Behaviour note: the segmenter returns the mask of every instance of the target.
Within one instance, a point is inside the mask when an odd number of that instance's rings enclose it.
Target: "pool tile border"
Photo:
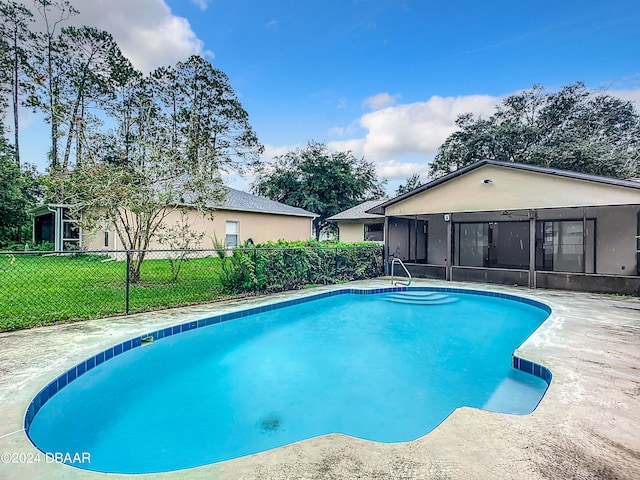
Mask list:
[[[115,345],[90,357],[71,368],[50,382],[35,396],[26,409],[24,420],[24,429],[27,434],[35,416],[42,407],[59,391],[73,381],[103,363],[134,348],[142,347],[144,339],[151,338],[155,341],[192,330],[247,316],[266,312],[328,297],[349,294],[369,295],[407,291],[428,291],[448,293],[463,293],[500,298],[528,304],[539,308],[550,314],[552,309],[545,304],[528,298],[503,293],[481,290],[443,287],[411,287],[404,286],[369,289],[345,288],[303,297],[227,313],[215,315],[206,318],[156,330],[133,338]],[[549,369],[541,365],[512,354],[512,367],[543,379],[546,383],[550,385],[552,375]]]

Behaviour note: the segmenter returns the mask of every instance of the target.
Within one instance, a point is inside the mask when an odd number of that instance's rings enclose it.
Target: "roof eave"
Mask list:
[[[275,211],[252,209],[236,207],[218,206],[220,207],[214,207],[211,209],[220,211],[221,210],[235,211],[251,213],[258,213],[278,215],[293,216],[315,218],[319,216],[310,212],[287,212]]]
[[[599,176],[549,168],[512,162],[508,162],[488,159],[483,159],[466,166],[430,182],[414,190],[394,198],[375,207],[366,211],[366,213],[385,215],[385,208],[412,196],[451,180],[470,171],[486,165],[491,165],[552,175],[569,178],[631,188],[640,189],[640,183],[629,180],[623,180]]]

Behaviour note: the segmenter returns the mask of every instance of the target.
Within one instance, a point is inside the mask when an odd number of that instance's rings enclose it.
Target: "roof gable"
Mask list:
[[[451,212],[466,212],[492,210],[569,207],[580,206],[640,204],[640,183],[521,164],[487,160],[483,160],[431,182],[413,191],[384,203],[378,207],[369,210],[370,213],[384,212],[388,215],[397,215]]]

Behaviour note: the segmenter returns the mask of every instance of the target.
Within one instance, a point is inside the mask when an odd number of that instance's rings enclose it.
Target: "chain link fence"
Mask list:
[[[0,332],[66,321],[132,313],[211,301],[241,295],[294,289],[313,284],[327,284],[358,279],[378,277],[383,274],[382,246],[342,246],[287,248],[270,248],[254,247],[218,250],[83,251],[70,253],[34,252],[0,252]]]

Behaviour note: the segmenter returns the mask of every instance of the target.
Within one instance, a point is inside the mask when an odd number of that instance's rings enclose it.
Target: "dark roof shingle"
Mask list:
[[[350,221],[359,220],[376,219],[383,220],[380,215],[368,213],[366,211],[376,207],[382,203],[387,201],[387,199],[381,199],[377,200],[367,201],[327,218],[328,221]]]
[[[234,210],[285,215],[309,217],[315,217],[318,215],[300,208],[287,205],[270,199],[245,192],[228,187],[226,187],[227,191],[226,197],[220,205],[216,205],[215,208],[225,210]]]

